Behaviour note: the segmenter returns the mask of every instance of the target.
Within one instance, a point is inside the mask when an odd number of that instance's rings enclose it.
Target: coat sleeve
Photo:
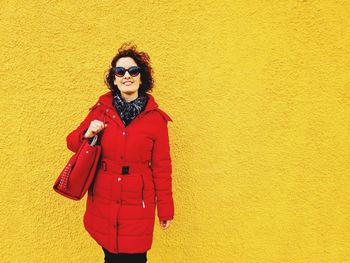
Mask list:
[[[157,211],[159,220],[172,220],[174,217],[174,203],[172,193],[172,168],[170,151],[167,121],[162,120],[160,126],[157,130],[157,134],[155,139],[153,148],[152,153],[152,158],[151,162],[155,187],[157,202]]]
[[[66,138],[67,148],[73,152],[77,152],[84,140],[88,140],[89,142],[92,140],[84,138],[84,135],[90,125],[91,121],[95,119],[97,110],[95,110],[96,106],[95,104],[94,106],[89,109],[89,113],[88,114],[85,118],[79,125],[79,126],[68,134]]]

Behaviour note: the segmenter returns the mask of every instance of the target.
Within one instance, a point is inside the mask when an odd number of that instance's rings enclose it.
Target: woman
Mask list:
[[[90,108],[87,116],[79,126],[67,136],[67,147],[75,153],[84,140],[91,140],[96,134],[100,135],[102,151],[98,169],[93,183],[88,192],[84,217],[84,227],[91,236],[102,248],[105,254],[105,262],[147,262],[147,251],[151,248],[153,237],[156,206],[160,225],[162,229],[167,229],[174,216],[174,204],[172,194],[172,170],[167,122],[172,120],[166,113],[159,108],[153,96],[147,92],[151,91],[153,87],[153,72],[148,54],[137,50],[136,45],[126,43],[120,48],[111,63],[111,67],[106,74],[105,82],[110,91],[100,96],[98,101]]]

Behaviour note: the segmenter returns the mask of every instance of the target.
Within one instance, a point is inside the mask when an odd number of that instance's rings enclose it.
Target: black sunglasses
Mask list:
[[[141,68],[137,66],[133,66],[131,67],[127,69],[126,69],[123,67],[113,67],[114,73],[119,77],[123,77],[125,74],[127,70],[131,76],[134,77],[135,77],[140,73],[141,69]]]

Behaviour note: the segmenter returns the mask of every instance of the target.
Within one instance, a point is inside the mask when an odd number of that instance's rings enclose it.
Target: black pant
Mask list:
[[[105,254],[104,263],[145,263],[147,260],[147,251],[143,253],[135,253],[131,254],[127,253],[116,253],[118,254],[110,253],[108,250],[103,247],[102,248]]]

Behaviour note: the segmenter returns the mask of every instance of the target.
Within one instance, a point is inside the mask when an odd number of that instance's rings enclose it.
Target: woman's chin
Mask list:
[[[123,94],[130,95],[134,94],[138,91],[135,90],[123,90],[121,91]]]

